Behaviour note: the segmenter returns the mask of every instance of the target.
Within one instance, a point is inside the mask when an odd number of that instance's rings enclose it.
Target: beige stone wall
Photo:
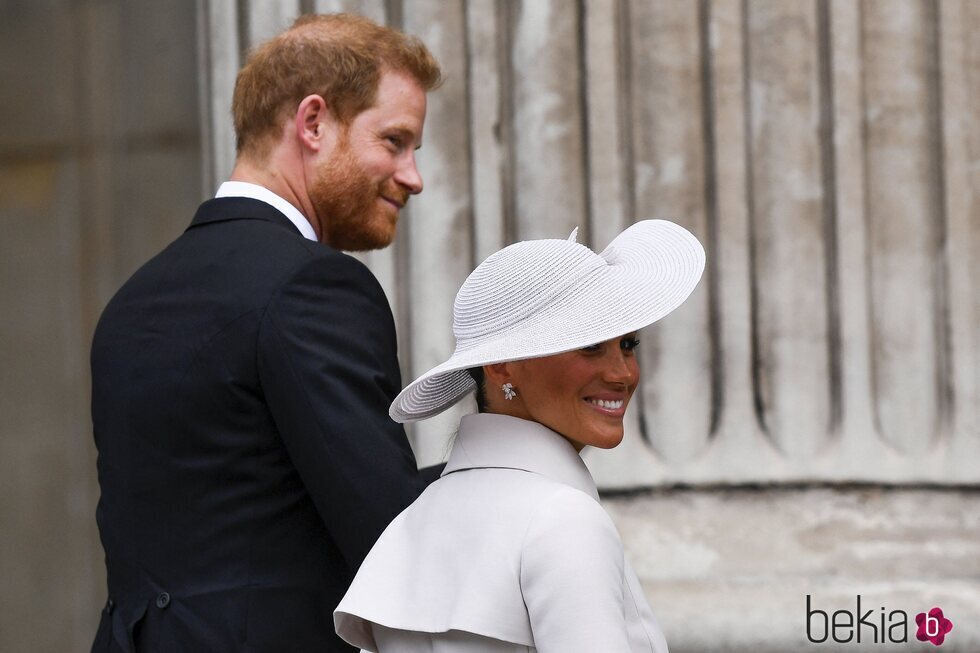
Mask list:
[[[105,594],[105,576],[94,516],[97,490],[89,410],[88,352],[92,330],[103,305],[126,277],[187,225],[202,193],[194,5],[125,0],[24,2],[0,1],[0,651],[13,653],[88,651]]]
[[[672,653],[820,653],[824,651],[931,651],[934,645],[916,641],[915,615],[939,606],[955,626],[939,652],[976,653],[980,645],[980,493],[954,490],[840,487],[814,489],[798,488],[678,489],[604,498],[603,504],[615,520],[654,611],[664,629]],[[812,643],[807,636],[806,600],[810,595],[812,608],[829,614],[843,610],[855,615],[858,595],[861,599],[861,616],[872,610],[869,621],[880,628],[862,627],[860,646],[855,628],[839,628],[836,636],[850,643]],[[881,627],[883,606],[887,625],[905,620],[909,642],[896,643],[905,627],[890,632],[887,642]],[[811,617],[810,638],[821,640],[828,634],[819,614]],[[891,617],[892,610],[907,615]]]
[[[973,115],[980,97],[979,6],[970,0],[652,1],[646,0],[425,1],[324,0],[311,3],[209,2],[210,75],[212,108],[228,104],[228,60],[303,10],[351,9],[405,28],[426,40],[447,69],[447,85],[431,97],[424,149],[418,155],[428,191],[410,204],[395,247],[363,256],[385,286],[399,322],[405,377],[411,378],[446,358],[452,349],[451,306],[455,290],[475,264],[500,246],[521,238],[564,237],[574,228],[597,249],[635,218],[669,217],[692,229],[706,245],[710,261],[704,282],[682,309],[643,334],[644,384],[630,411],[626,442],[615,453],[589,458],[596,477],[609,489],[711,483],[807,482],[978,483],[980,447],[980,224],[975,197],[980,186],[980,125]],[[463,407],[414,427],[412,440],[423,463],[439,459]],[[226,167],[232,145],[212,109],[212,160]]]
[[[432,97],[420,163],[427,191],[413,201],[394,248],[364,256],[386,288],[398,318],[406,379],[442,360],[451,351],[450,312],[455,289],[476,262],[514,238],[564,237],[576,225],[585,239],[600,248],[635,217],[671,217],[697,232],[711,260],[705,282],[685,308],[643,336],[644,384],[621,449],[588,460],[606,488],[660,488],[606,500],[675,651],[811,651],[802,638],[804,596],[811,592],[825,607],[846,608],[855,593],[907,610],[945,606],[957,627],[943,651],[980,649],[976,518],[980,446],[980,120],[980,4],[970,0],[690,0],[242,0],[154,3],[144,0],[0,1],[0,573],[0,652],[86,650],[104,597],[104,574],[94,521],[97,493],[88,412],[88,345],[103,304],[130,272],[185,228],[195,206],[231,168],[233,142],[228,117],[230,89],[243,49],[278,30],[300,11],[356,10],[416,32],[429,43],[449,73],[446,86]],[[416,428],[413,441],[423,462],[439,459],[459,411]],[[876,489],[854,489],[853,481],[886,482]]]

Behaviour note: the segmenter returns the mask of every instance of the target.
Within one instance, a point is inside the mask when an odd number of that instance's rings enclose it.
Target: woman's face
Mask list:
[[[624,433],[623,418],[628,403],[638,383],[640,367],[633,351],[638,344],[635,332],[578,350],[551,356],[507,363],[514,388],[520,398],[520,417],[536,421],[563,435],[580,451],[585,445],[606,449],[614,447],[621,442]]]

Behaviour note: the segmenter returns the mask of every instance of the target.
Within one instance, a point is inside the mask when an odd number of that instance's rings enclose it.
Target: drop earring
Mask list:
[[[513,385],[509,382],[502,385],[502,390],[506,399],[509,401],[514,399],[517,395],[516,391],[513,389]]]

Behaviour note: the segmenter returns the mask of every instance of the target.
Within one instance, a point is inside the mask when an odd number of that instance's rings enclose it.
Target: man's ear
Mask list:
[[[327,132],[333,127],[335,120],[325,101],[321,96],[314,94],[306,97],[300,102],[294,117],[294,129],[298,140],[305,147],[317,153],[333,140]]]

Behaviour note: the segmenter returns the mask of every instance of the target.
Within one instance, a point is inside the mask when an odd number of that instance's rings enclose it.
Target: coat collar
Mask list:
[[[595,483],[585,464],[570,442],[554,431],[539,423],[499,414],[482,413],[463,417],[448,461],[442,476],[469,469],[486,468],[507,468],[536,473],[585,492],[598,501],[598,495]]]
[[[208,200],[200,205],[188,229],[194,228],[201,225],[233,220],[260,220],[273,223],[301,236],[302,235],[295,225],[282,213],[270,205],[262,201],[250,198],[240,197],[224,197]]]

